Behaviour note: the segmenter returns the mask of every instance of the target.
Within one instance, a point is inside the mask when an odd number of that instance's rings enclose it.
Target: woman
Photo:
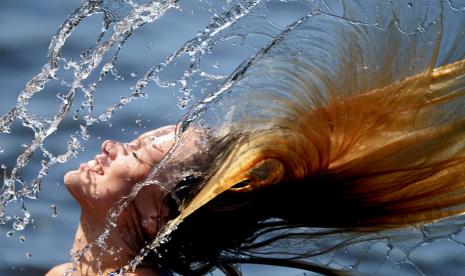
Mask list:
[[[144,182],[156,166],[171,149],[175,141],[175,126],[167,126],[145,133],[128,143],[123,143],[107,140],[102,145],[102,152],[86,163],[82,163],[78,169],[65,174],[64,179],[67,188],[79,204],[82,210],[80,220],[71,252],[77,253],[75,263],[65,263],[52,268],[46,275],[110,275],[117,273],[128,265],[144,246],[155,238],[159,230],[178,212],[173,197],[181,196],[187,190],[195,188],[199,182],[194,174],[179,182],[175,190],[176,194],[171,194],[161,185],[153,185],[144,186],[123,210],[101,246],[96,243],[108,228],[108,215],[121,203],[121,199],[129,195],[136,184]],[[227,262],[235,262],[232,258],[226,262],[220,258],[220,251],[238,246],[238,242],[250,236],[258,229],[258,224],[265,214],[255,211],[248,217],[249,211],[258,207],[260,201],[257,197],[255,204],[248,204],[249,199],[244,200],[243,196],[227,195],[219,200],[223,207],[212,204],[207,207],[206,215],[201,211],[195,221],[196,226],[187,234],[184,226],[179,229],[180,236],[190,235],[198,241],[193,243],[185,237],[178,240],[179,234],[175,232],[173,242],[168,243],[170,253],[165,248],[162,260],[157,256],[149,255],[134,271],[128,272],[124,275],[160,275],[160,269],[188,274],[201,274],[211,269],[213,264],[231,275],[238,272]],[[187,137],[174,158],[175,168],[185,170],[184,162],[198,170],[202,165],[193,163],[204,161],[205,153],[198,141],[205,138],[204,133],[187,130],[180,137]],[[332,270],[304,263],[299,264],[282,262],[281,265],[295,266],[314,271],[332,274]],[[189,267],[195,260],[212,261],[214,257],[214,262],[203,268]],[[159,182],[166,181],[171,177],[157,174]],[[224,239],[224,234],[232,230],[230,236],[233,240]],[[262,194],[269,201],[273,192]],[[187,229],[193,226],[186,220]],[[171,174],[177,169],[170,169]],[[199,231],[199,224],[204,226]],[[222,229],[219,236],[218,228]],[[270,262],[275,265],[280,263]]]
[[[384,230],[422,224],[465,212],[465,65],[463,47],[464,36],[460,29],[443,27],[451,17],[441,14],[423,18],[424,30],[415,19],[402,22],[395,15],[375,24],[361,24],[355,14],[364,19],[365,9],[360,9],[357,14],[345,13],[346,18],[316,13],[297,21],[251,59],[240,66],[221,90],[200,104],[180,123],[175,140],[172,127],[163,142],[147,143],[157,132],[143,135],[128,146],[110,142],[104,143],[102,157],[65,176],[65,183],[84,209],[73,250],[88,248],[79,258],[76,274],[108,274],[125,267],[137,252],[160,233],[177,228],[170,235],[170,240],[156,247],[157,254],[147,254],[134,273],[141,275],[158,274],[158,268],[187,275],[201,275],[216,267],[234,275],[234,263],[262,263],[298,267],[330,274],[335,272],[300,260],[304,258],[323,254],[353,241],[367,233],[378,233]],[[131,193],[135,185],[146,178],[159,184],[144,186],[118,217],[103,245],[95,242],[106,229],[108,211],[112,217],[113,207],[120,204],[119,199]],[[336,243],[317,243],[321,237],[339,237]],[[68,265],[55,267],[49,274],[62,273]],[[452,10],[459,17],[454,25],[465,20],[459,10]],[[111,173],[104,170],[111,157],[118,158],[110,164]]]
[[[251,122],[243,121],[225,134],[191,125],[180,125],[177,144],[174,125],[145,133],[128,144],[106,141],[102,145],[102,153],[75,171],[68,172],[64,178],[66,186],[83,209],[73,248],[74,252],[82,251],[76,260],[77,266],[63,264],[52,269],[48,275],[60,275],[72,268],[75,275],[108,275],[128,265],[144,246],[154,239],[167,221],[179,228],[171,234],[170,241],[156,248],[160,255],[148,255],[131,274],[138,275],[159,275],[159,268],[188,275],[203,274],[217,266],[230,274],[236,273],[231,263],[258,263],[291,266],[331,274],[336,272],[292,258],[318,255],[326,250],[291,247],[285,248],[286,258],[259,257],[256,253],[268,246],[281,246],[277,241],[328,236],[350,230],[356,235],[431,221],[464,212],[465,198],[465,122],[461,117],[437,127],[429,126],[429,112],[436,112],[429,101],[422,101],[421,85],[427,79],[429,96],[439,93],[436,103],[442,104],[462,95],[443,96],[448,86],[453,84],[454,93],[465,72],[465,61],[461,60],[435,69],[428,75],[412,76],[392,85],[334,102],[323,108],[306,113],[304,107],[294,106],[289,118],[301,116],[302,120],[285,120],[278,118],[273,128],[257,131],[249,130]],[[121,211],[102,244],[95,243],[108,228],[108,217],[121,203],[121,199],[131,194],[135,185],[149,178],[160,183],[143,186]],[[327,231],[307,232],[313,227],[325,227]]]
[[[409,109],[408,105],[420,103],[404,100],[416,96],[408,91],[392,100],[388,99],[390,93],[397,93],[400,87],[414,86],[421,76],[408,78],[391,86],[340,102],[335,102],[322,110],[309,114],[318,130],[313,129],[305,130],[306,122],[291,121],[293,124],[256,132],[231,132],[220,141],[204,134],[209,130],[193,132],[191,127],[184,131],[175,147],[175,126],[167,126],[144,134],[127,144],[105,141],[102,145],[102,153],[76,171],[69,172],[64,176],[67,187],[83,209],[73,248],[73,252],[89,247],[78,260],[74,275],[108,275],[126,266],[169,220],[179,228],[171,234],[171,240],[157,248],[160,255],[148,255],[132,274],[137,275],[158,275],[161,268],[187,275],[203,274],[217,266],[230,274],[236,273],[231,263],[256,263],[292,266],[333,275],[334,271],[290,258],[317,255],[326,250],[313,248],[311,254],[308,247],[298,252],[292,252],[297,248],[285,248],[288,258],[261,257],[255,253],[270,245],[281,246],[277,241],[328,236],[351,230],[355,234],[347,239],[367,233],[426,222],[463,212],[465,200],[465,181],[463,174],[465,163],[465,124],[462,118],[440,127],[412,130],[411,123],[420,122],[419,111],[428,113],[429,102],[419,109]],[[130,194],[136,183],[144,182],[148,177],[166,185],[153,184],[143,187],[123,210],[105,240],[105,246],[94,244],[108,227],[108,213],[121,203],[121,198]],[[465,72],[465,61],[459,61],[436,69],[428,78],[441,89],[451,80],[455,81]],[[63,264],[52,269],[48,275],[62,275],[73,264]],[[171,157],[155,175],[153,169],[169,151]],[[338,133],[349,124],[355,124],[357,135],[351,132]],[[386,109],[373,105],[385,96]],[[325,227],[327,231],[307,232],[313,227]],[[402,117],[392,116],[397,108],[405,113]],[[188,173],[183,177],[171,178],[177,171]],[[317,151],[311,139],[318,139],[321,148]],[[360,119],[358,112],[372,115]],[[344,121],[338,121],[341,112],[345,112]],[[324,152],[324,142],[330,143]],[[183,204],[176,206],[174,199]],[[351,116],[357,116],[357,120],[350,120]]]

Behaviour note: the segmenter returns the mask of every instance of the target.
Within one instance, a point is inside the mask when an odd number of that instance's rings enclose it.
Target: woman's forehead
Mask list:
[[[167,126],[156,129],[146,132],[142,134],[138,137],[131,142],[141,141],[144,140],[148,138],[155,138],[165,136],[169,134],[174,134],[175,129],[175,125],[170,125],[168,126]]]
[[[142,134],[138,137],[134,139],[134,141],[139,140],[143,140],[147,138],[157,136],[157,134],[160,135],[157,133],[157,129],[156,129],[154,130],[153,130],[146,132]]]

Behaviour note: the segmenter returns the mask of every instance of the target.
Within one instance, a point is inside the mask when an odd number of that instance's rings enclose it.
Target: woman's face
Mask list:
[[[95,211],[102,211],[106,214],[107,210],[112,207],[124,196],[128,195],[134,185],[143,180],[148,176],[155,164],[159,162],[172,146],[174,141],[174,136],[175,126],[166,126],[143,134],[129,143],[122,143],[109,140],[105,141],[102,145],[102,152],[86,163],[82,163],[78,170],[70,171],[64,176],[64,183],[83,209],[89,208]]]

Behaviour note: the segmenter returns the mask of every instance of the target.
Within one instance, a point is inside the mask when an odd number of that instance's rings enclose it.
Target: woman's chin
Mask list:
[[[79,170],[74,170],[72,171],[68,171],[64,176],[64,183],[68,188],[79,181],[80,177],[79,176]]]

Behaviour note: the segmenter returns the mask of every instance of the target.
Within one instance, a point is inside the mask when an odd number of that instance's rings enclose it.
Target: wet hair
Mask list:
[[[340,271],[302,260],[306,257],[311,257],[349,244],[353,237],[428,221],[443,217],[445,213],[439,208],[435,208],[436,204],[415,210],[415,200],[422,201],[422,194],[416,193],[410,198],[406,197],[390,202],[376,204],[362,196],[356,197],[353,186],[357,179],[347,179],[345,183],[337,182],[328,175],[322,175],[317,178],[285,183],[254,192],[244,193],[225,192],[186,218],[170,236],[170,240],[159,248],[161,258],[151,255],[152,260],[163,270],[185,275],[203,275],[215,268],[221,269],[228,275],[236,275],[234,265],[248,263],[293,267],[329,275],[345,275],[344,271]],[[352,232],[352,236],[334,247],[310,251],[314,247],[304,248],[293,252],[292,245],[280,242],[288,240],[308,241],[344,232]],[[199,179],[190,179],[181,186],[198,186]],[[411,206],[403,207],[402,201],[411,201]],[[441,192],[437,191],[433,196],[441,196]],[[438,201],[436,206],[444,204]],[[314,227],[320,230],[313,231]]]
[[[228,275],[236,275],[234,264],[247,263],[264,264],[294,267],[322,273],[326,275],[342,275],[342,273],[314,264],[293,260],[297,256],[302,257],[302,253],[284,258],[262,257],[253,256],[248,254],[263,248],[277,240],[283,240],[293,235],[281,230],[305,227],[327,225],[334,226],[338,224],[328,220],[339,207],[329,208],[325,205],[326,213],[300,215],[301,210],[321,210],[321,201],[309,201],[308,194],[319,189],[308,190],[311,186],[304,183],[288,183],[291,187],[278,186],[260,192],[243,194],[231,193],[226,192],[187,218],[171,235],[169,241],[158,248],[159,255],[154,254],[149,257],[164,271],[174,272],[183,275],[203,275],[215,268],[219,268]],[[181,185],[197,185],[198,179],[191,179]],[[315,199],[328,191],[321,191],[319,195],[315,194]],[[326,233],[338,232],[340,230],[330,230]],[[268,234],[273,233],[265,239],[260,239]]]
[[[299,120],[286,120],[277,117],[272,128],[247,132],[233,131],[212,147],[213,159],[208,161],[208,173],[200,178],[192,178],[178,184],[175,190],[185,204],[181,213],[202,194],[215,192],[213,199],[202,205],[183,219],[168,241],[159,248],[162,257],[154,259],[163,269],[186,275],[201,275],[216,267],[234,274],[234,267],[229,264],[253,262],[298,267],[330,275],[338,272],[303,262],[302,258],[321,254],[335,247],[321,249],[305,244],[299,248],[285,241],[300,240],[311,244],[312,239],[344,232],[351,232],[357,235],[420,224],[465,212],[465,120],[457,115],[439,116],[438,112],[453,101],[460,100],[463,92],[457,93],[456,82],[463,82],[464,60],[435,69],[431,74],[407,78],[392,85],[343,100],[337,100],[319,109],[308,108],[303,100],[291,103],[289,118],[303,118]],[[271,160],[281,163],[284,172],[276,183],[266,184],[269,172],[261,160]],[[241,121],[236,129],[246,129],[250,122]],[[427,91],[431,99],[425,102],[424,96]],[[214,189],[225,186],[219,193]],[[315,227],[323,230],[313,231]]]
[[[211,160],[203,160],[202,176],[171,187],[179,196],[181,203],[179,212],[171,222],[179,227],[170,234],[171,239],[160,248],[161,258],[157,260],[163,267],[185,275],[203,274],[214,267],[229,267],[226,263],[280,261],[302,260],[306,257],[322,254],[350,241],[339,240],[339,245],[320,248],[313,241],[325,236],[330,237],[339,233],[352,233],[356,236],[409,226],[416,226],[465,212],[465,64],[463,48],[464,35],[451,28],[450,32],[439,24],[428,25],[427,31],[402,32],[393,20],[384,29],[368,24],[355,24],[351,21],[316,13],[300,20],[236,70],[231,76],[224,91],[216,97],[210,97],[181,122],[181,130],[204,129],[209,133],[206,149]],[[292,241],[302,241],[300,247]],[[450,43],[455,47],[444,47]]]

